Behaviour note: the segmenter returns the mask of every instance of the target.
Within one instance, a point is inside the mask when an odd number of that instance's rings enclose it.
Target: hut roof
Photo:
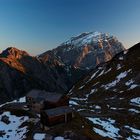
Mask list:
[[[62,115],[66,113],[70,113],[73,112],[73,109],[67,106],[60,106],[62,107],[57,107],[52,109],[44,110],[44,111],[49,117]]]
[[[64,95],[59,93],[53,92],[47,92],[43,90],[34,90],[36,89],[32,90],[27,94],[27,97],[31,97],[38,101],[43,101],[41,100],[52,102],[56,102],[60,100],[60,98]]]

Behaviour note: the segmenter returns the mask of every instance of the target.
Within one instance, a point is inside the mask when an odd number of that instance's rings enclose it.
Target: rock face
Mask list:
[[[2,91],[1,89],[0,94],[2,94],[8,98],[14,99],[12,98],[17,97],[19,97],[26,94],[30,89],[35,88],[44,89],[50,91],[59,91],[63,92],[67,90],[67,88],[64,82],[63,80],[62,82],[60,75],[58,75],[57,71],[51,67],[49,66],[45,66],[37,57],[33,57],[24,51],[16,49],[11,47],[7,49],[0,54],[0,80]]]
[[[9,124],[10,123],[9,118],[8,116],[4,115],[3,117],[2,115],[1,121],[7,124]]]
[[[63,65],[72,66],[76,68],[85,69],[90,69],[96,67],[98,64],[109,61],[114,56],[118,53],[124,50],[124,48],[122,44],[117,40],[117,38],[111,35],[103,33],[94,32],[90,32],[88,33],[83,33],[80,35],[76,37],[73,37],[69,40],[63,43],[55,49],[46,52],[39,56],[40,59],[44,62],[49,63],[47,62],[54,63],[55,63],[59,65]]]
[[[3,51],[0,55],[0,89],[1,87],[0,94],[6,99],[12,99],[16,97],[19,97],[26,94],[30,89],[35,88],[44,89],[48,91],[52,91],[66,93],[72,86],[76,82],[90,70],[99,64],[108,61],[115,55],[120,52],[124,50],[123,45],[114,37],[110,35],[101,33],[93,32],[88,33],[84,33],[76,37],[71,38],[71,39],[52,50],[46,52],[36,57],[30,56],[27,52],[11,47]]]
[[[112,60],[104,64],[100,65],[93,70],[76,84],[73,87],[69,92],[69,94],[71,97],[71,102],[70,100],[71,105],[93,125],[93,132],[103,137],[107,137],[113,139],[130,139],[128,138],[136,139],[140,138],[139,122],[140,118],[139,112],[140,114],[140,93],[139,95],[140,87],[140,56],[139,58],[140,50],[140,43],[139,43],[128,50],[120,53],[115,56]],[[116,131],[111,131],[114,129]]]
[[[23,66],[22,68],[20,63],[19,65],[16,61],[12,61],[12,65],[10,65],[11,62],[5,58],[1,58],[0,61],[0,94],[1,98],[0,99],[0,103],[17,98],[21,96],[25,95],[26,92],[33,88],[41,88],[41,87],[40,83],[31,77],[27,75],[23,71]],[[18,66],[18,70],[17,68]]]

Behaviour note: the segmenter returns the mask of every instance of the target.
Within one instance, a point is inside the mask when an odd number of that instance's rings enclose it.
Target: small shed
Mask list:
[[[73,109],[67,106],[60,106],[62,107],[58,107],[51,109],[41,111],[41,122],[43,125],[44,126],[50,126],[61,123],[66,123],[70,121],[74,116],[74,114]]]
[[[40,110],[45,109],[49,109],[54,108],[60,106],[68,106],[69,104],[69,99],[67,95],[54,92],[47,92],[43,90],[34,90],[36,89],[32,90],[26,95],[26,101],[29,105],[30,108],[37,112],[40,112]]]

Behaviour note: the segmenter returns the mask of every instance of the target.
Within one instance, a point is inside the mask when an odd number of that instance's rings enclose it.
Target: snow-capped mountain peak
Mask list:
[[[51,53],[51,58],[53,59],[52,57],[57,58],[64,64],[72,66],[78,68],[86,69],[90,69],[95,67],[99,64],[108,61],[114,56],[118,53],[124,50],[124,47],[120,41],[114,36],[109,34],[110,33],[92,32],[86,32],[74,37],[72,37],[68,40],[63,43],[59,46],[51,51],[49,51],[44,53],[43,55],[40,55],[40,59],[44,58]]]
[[[81,46],[87,45],[93,43],[97,43],[102,41],[106,41],[113,36],[107,33],[96,32],[98,31],[95,32],[89,32],[83,33],[75,37],[70,38],[70,39],[60,45],[68,45],[80,47]]]

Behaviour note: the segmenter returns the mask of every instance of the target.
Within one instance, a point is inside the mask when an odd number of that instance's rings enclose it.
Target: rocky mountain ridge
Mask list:
[[[83,33],[75,37],[73,37],[69,40],[61,44],[61,45],[54,49],[46,52],[40,55],[39,58],[46,62],[50,61],[55,60],[62,65],[68,65],[72,66],[76,68],[87,69],[95,68],[98,64],[109,61],[113,57],[118,53],[124,50],[125,49],[123,45],[117,39],[117,38],[109,34],[105,33],[94,32],[91,32],[87,33]]]

